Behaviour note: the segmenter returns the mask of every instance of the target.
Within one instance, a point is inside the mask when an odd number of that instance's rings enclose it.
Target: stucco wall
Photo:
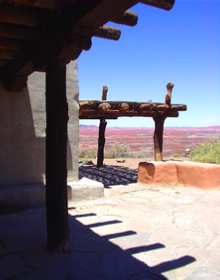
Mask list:
[[[8,93],[0,83],[0,187],[30,184],[42,184],[45,168],[45,121],[46,117],[45,112],[45,74],[36,72],[28,77],[28,86],[18,93]],[[77,66],[76,61],[72,61],[67,67],[67,97],[69,106],[68,141],[68,174],[69,180],[73,181],[78,180],[78,132],[79,128],[78,117],[78,89]]]

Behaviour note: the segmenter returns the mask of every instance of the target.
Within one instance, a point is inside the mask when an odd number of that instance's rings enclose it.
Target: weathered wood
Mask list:
[[[67,133],[68,111],[68,106],[66,98],[66,65],[57,61],[53,61],[47,66],[46,73],[46,207],[47,229],[47,244],[49,250],[62,251],[69,250],[69,243],[70,231],[68,225],[67,191],[67,157],[66,153],[67,149]]]
[[[120,29],[116,27],[112,27],[104,25],[104,26],[101,27],[95,30],[92,34],[92,36],[108,39],[115,40],[119,40],[121,35],[121,31]]]
[[[3,76],[5,84],[7,90],[10,91],[11,85],[8,81],[12,80],[12,77],[20,70],[24,67],[31,61],[34,59],[34,63],[36,68],[40,68],[46,64],[52,59],[57,57],[62,49],[74,25],[85,15],[92,10],[99,4],[104,0],[97,0],[95,1],[91,1],[86,4],[80,1],[74,2],[66,11],[61,14],[54,24],[50,21],[50,27],[44,30],[41,35],[39,39],[34,44],[24,55],[19,56],[19,58],[9,65]],[[13,21],[13,15],[8,11],[9,23],[11,18]],[[16,9],[15,11],[16,17],[14,18],[21,18],[17,13],[20,11]],[[35,18],[34,14],[31,20]],[[79,50],[78,55],[80,54],[81,50]],[[6,15],[3,19],[7,19]]]
[[[183,104],[176,104],[178,105],[173,104],[172,106],[171,104],[171,110],[184,111],[188,110],[187,109],[187,106]]]
[[[161,114],[156,117],[153,117],[155,123],[154,140],[154,157],[155,161],[162,161],[163,159],[163,138],[164,124],[165,118]]]
[[[105,111],[103,112],[109,111],[111,107],[109,103],[103,103],[99,104],[97,108],[99,112],[100,111]]]
[[[119,117],[155,117],[157,116],[157,112],[153,111],[140,111],[142,112],[136,111],[111,110],[104,112],[100,112],[94,109],[89,109],[91,110],[83,110],[81,111],[81,115],[78,117],[81,119],[98,119],[102,118],[109,119],[116,119]],[[178,111],[169,111],[167,115],[167,117],[177,117],[179,116]]]
[[[155,161],[162,161],[163,159],[163,138],[164,124],[165,120],[172,111],[171,110],[171,102],[172,90],[175,84],[169,83],[167,85],[167,95],[166,95],[164,107],[161,104],[160,107],[165,109],[164,110],[163,112],[158,112],[156,117],[153,117],[155,123],[154,140],[154,155]]]
[[[154,103],[142,103],[144,104],[140,104],[140,107],[139,105],[138,110],[153,110],[157,105]]]
[[[5,23],[0,23],[0,35],[1,37],[17,39],[22,40],[36,40],[39,36],[39,30],[34,29],[27,26],[10,25]]]
[[[99,130],[98,146],[97,159],[97,168],[99,168],[103,167],[104,154],[105,138],[105,131],[107,123],[105,119],[100,119]]]
[[[46,0],[36,0],[32,1],[28,0],[7,0],[7,2],[8,4],[15,3],[30,6],[42,8],[46,9],[57,10],[63,8],[68,8],[75,0],[62,1]]]
[[[173,6],[175,2],[175,0],[161,0],[157,1],[159,0],[154,1],[150,0],[141,0],[140,2],[144,4],[150,5],[156,7],[167,10],[170,10]]]
[[[126,11],[120,15],[110,21],[117,23],[126,25],[131,26],[135,26],[137,24],[138,20],[138,15],[133,11],[128,10]]]
[[[107,98],[108,87],[107,86],[103,86],[102,95],[102,100],[106,100]]]
[[[172,90],[174,86],[174,84],[170,83],[168,83],[167,86],[167,94],[165,100],[165,104],[170,107],[171,104]]]
[[[80,101],[79,103],[80,109],[84,110],[82,109],[86,108],[91,108],[94,104],[94,102],[90,100],[86,101]]]

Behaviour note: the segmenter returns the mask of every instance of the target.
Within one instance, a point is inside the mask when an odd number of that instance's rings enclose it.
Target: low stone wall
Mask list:
[[[160,185],[168,183],[173,184],[178,183],[180,184],[198,188],[205,190],[209,190],[213,189],[220,188],[220,165],[202,163],[190,162],[170,161],[158,162],[140,162],[138,170],[138,184],[155,185]]]

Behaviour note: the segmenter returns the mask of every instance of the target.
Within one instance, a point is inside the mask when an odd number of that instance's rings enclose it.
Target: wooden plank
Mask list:
[[[131,26],[135,26],[137,24],[138,20],[138,15],[133,11],[128,10],[123,13],[112,19],[111,21],[117,23],[126,25]]]
[[[68,251],[70,248],[69,240],[70,236],[70,231],[68,225],[67,191],[67,157],[66,153],[67,149],[67,133],[68,111],[68,106],[66,98],[66,65],[57,61],[53,61],[47,66],[46,75],[46,207],[47,229],[47,244],[49,250],[62,252],[63,251]]]

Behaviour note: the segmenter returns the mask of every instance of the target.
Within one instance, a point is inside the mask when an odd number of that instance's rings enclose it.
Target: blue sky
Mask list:
[[[103,85],[109,86],[107,99],[112,101],[116,100],[143,101],[164,102],[166,93],[166,84],[170,82],[174,83],[172,103],[186,104],[188,108],[186,112],[180,112],[178,118],[166,119],[165,126],[205,126],[220,125],[220,4],[220,0],[177,0],[172,10],[167,11],[141,4],[137,5],[130,9],[137,13],[139,18],[136,26],[132,27],[110,23],[108,25],[119,27],[122,31],[121,38],[117,41],[96,38],[92,38],[92,48],[88,51],[83,51],[78,60],[78,74],[80,99],[100,99]],[[121,127],[154,127],[153,118],[126,118],[122,117],[117,120],[108,120],[108,127],[116,126]],[[93,124],[98,125],[99,121],[80,121],[81,124]]]

